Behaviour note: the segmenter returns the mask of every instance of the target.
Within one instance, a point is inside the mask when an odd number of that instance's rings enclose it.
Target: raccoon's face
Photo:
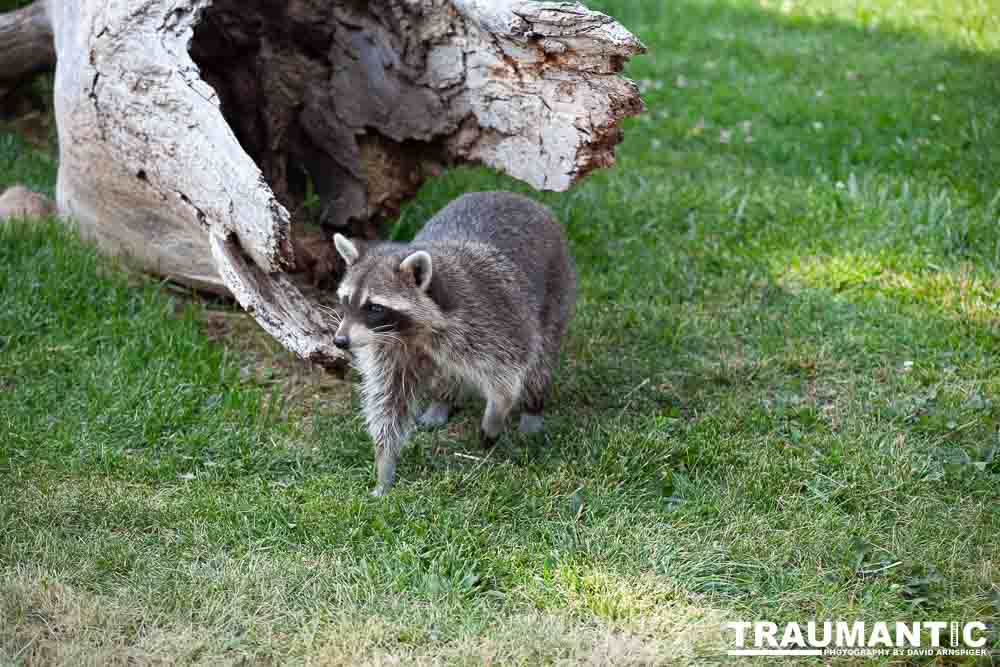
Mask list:
[[[407,252],[387,244],[369,246],[363,254],[358,245],[338,233],[335,237],[336,248],[347,264],[347,271],[337,291],[342,317],[334,341],[340,349],[353,350],[374,345],[405,345],[432,327],[440,312],[429,294],[433,272],[433,263],[430,254],[423,250]]]

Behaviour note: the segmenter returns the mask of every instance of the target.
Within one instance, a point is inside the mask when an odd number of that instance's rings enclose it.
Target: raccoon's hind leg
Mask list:
[[[526,382],[522,400],[522,411],[518,431],[524,435],[534,435],[543,431],[544,425],[543,413],[545,402],[551,387],[552,375],[550,367],[543,358],[536,365],[529,374]]]
[[[450,404],[434,400],[418,418],[418,423],[421,428],[430,429],[440,427],[447,423],[450,413]]]
[[[443,426],[448,420],[451,408],[457,400],[461,391],[460,379],[443,376],[440,376],[434,379],[429,393],[432,401],[425,411],[418,417],[417,421],[420,427],[429,429]]]
[[[540,433],[544,430],[544,420],[543,416],[540,412],[536,413],[523,412],[521,416],[518,431],[523,435],[534,435]]]
[[[518,432],[523,435],[534,435],[544,431],[543,402],[540,400],[526,403],[522,412],[518,428]]]
[[[571,259],[563,248],[562,257],[547,268],[547,283],[550,287],[543,304],[541,315],[541,328],[543,333],[542,353],[530,369],[526,377],[523,397],[521,403],[522,413],[518,432],[527,435],[538,434],[544,427],[542,414],[546,402],[550,395],[554,371],[559,366],[560,350],[575,304],[576,283]]]

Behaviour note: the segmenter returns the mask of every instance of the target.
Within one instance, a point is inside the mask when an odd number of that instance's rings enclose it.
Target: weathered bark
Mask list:
[[[54,99],[60,139],[58,206],[106,250],[130,255],[147,269],[203,289],[231,292],[273,336],[302,356],[326,364],[338,356],[323,317],[288,278],[296,263],[291,220],[314,207],[326,229],[353,227],[354,233],[373,234],[375,223],[444,166],[464,162],[484,162],[542,189],[564,190],[590,170],[613,163],[621,119],[642,109],[635,85],[617,75],[627,57],[642,50],[641,44],[612,19],[576,4],[514,0],[244,1],[230,0],[51,0],[48,7],[58,58]],[[310,180],[317,196],[307,201]]]
[[[0,15],[0,99],[30,77],[55,65],[56,58],[51,27],[43,5],[38,3],[15,11]]]
[[[323,202],[319,219],[326,227],[343,228],[354,222],[354,234],[374,233],[362,224],[396,212],[400,202],[445,165],[460,162],[486,162],[541,189],[564,190],[589,170],[612,163],[620,118],[640,111],[640,100],[630,83],[616,76],[626,57],[642,50],[638,41],[609,18],[570,3],[454,1],[358,3],[305,0],[294,3],[246,3],[241,0],[215,0],[196,29],[191,51],[205,78],[220,95],[223,111],[247,152],[254,157],[280,201],[293,210],[300,208],[308,176]]]

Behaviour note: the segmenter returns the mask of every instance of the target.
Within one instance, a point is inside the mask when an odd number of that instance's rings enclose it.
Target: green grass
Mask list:
[[[622,19],[651,49],[627,69],[644,87],[649,113],[628,123],[618,167],[594,174],[570,193],[540,196],[565,221],[581,273],[581,292],[544,444],[509,439],[485,461],[477,461],[474,408],[445,431],[417,436],[403,460],[400,486],[384,502],[371,500],[372,454],[355,406],[291,399],[245,368],[244,354],[210,341],[200,323],[204,313],[151,283],[137,288],[56,224],[12,224],[0,230],[0,620],[0,661],[65,663],[166,659],[184,663],[295,662],[620,663],[687,662],[724,651],[723,620],[1000,620],[1000,77],[1000,9],[986,0],[645,1],[605,0],[589,3]],[[425,187],[395,230],[403,236],[463,190],[525,187],[482,170],[458,170]],[[1,137],[0,187],[19,180],[51,190],[55,166],[13,137]]]

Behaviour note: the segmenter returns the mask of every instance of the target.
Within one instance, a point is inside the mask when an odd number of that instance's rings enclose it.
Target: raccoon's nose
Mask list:
[[[337,335],[334,339],[335,346],[343,350],[349,349],[350,345],[350,339],[346,336],[341,335]]]

